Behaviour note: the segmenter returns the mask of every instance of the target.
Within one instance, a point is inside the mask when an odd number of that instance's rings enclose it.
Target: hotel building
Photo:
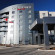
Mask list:
[[[1,10],[0,11],[0,44],[29,44],[33,43],[31,42],[32,38],[31,32],[29,28],[31,27],[29,26],[33,23],[34,19],[34,5],[32,3],[29,3],[25,4],[18,4],[9,6]]]

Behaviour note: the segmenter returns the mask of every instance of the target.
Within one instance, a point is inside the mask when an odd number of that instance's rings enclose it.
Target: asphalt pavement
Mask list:
[[[37,45],[21,45],[21,46],[15,46],[15,47],[13,46],[13,47],[3,47],[3,48],[1,47],[2,49],[0,49],[0,55],[55,55],[55,51],[52,50],[51,52],[50,50],[40,50],[40,49],[39,50]],[[4,48],[4,49],[3,48]]]

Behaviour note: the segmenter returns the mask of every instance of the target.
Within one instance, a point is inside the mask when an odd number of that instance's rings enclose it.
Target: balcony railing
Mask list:
[[[0,22],[8,22],[8,21],[4,19],[0,19]]]
[[[8,26],[8,23],[4,24],[6,23],[1,23],[0,26]]]
[[[10,16],[5,14],[1,16],[1,18],[5,17],[9,17]]]
[[[4,32],[0,32],[0,35],[4,35]]]
[[[0,22],[4,21],[2,20],[4,19],[0,19]]]
[[[7,28],[0,28],[0,31],[7,31]]]

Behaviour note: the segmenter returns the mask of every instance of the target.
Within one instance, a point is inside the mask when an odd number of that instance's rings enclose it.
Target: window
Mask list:
[[[50,13],[49,16],[52,16]]]
[[[54,30],[51,30],[51,34],[55,35],[54,34]]]
[[[15,9],[17,8],[13,8],[11,9]]]
[[[31,6],[28,7],[31,8]]]
[[[14,15],[11,17],[14,18]]]
[[[20,8],[25,8],[23,6]]]
[[[43,13],[43,16],[45,16],[45,13]]]
[[[24,16],[20,15],[19,14],[19,18],[22,18]]]
[[[22,30],[22,26],[20,26],[20,30]]]
[[[29,24],[29,28],[30,30],[30,26]]]
[[[22,35],[22,31],[20,31],[20,35]]]
[[[28,8],[28,6],[23,7],[26,8]]]
[[[32,20],[29,20],[29,23],[32,23]]]
[[[31,18],[31,15],[29,15],[28,18]]]
[[[31,10],[29,10],[28,13],[31,13]]]
[[[12,11],[12,14],[16,13],[14,12],[16,11]]]
[[[20,10],[19,13],[22,13],[22,10]]]
[[[24,23],[22,22],[24,21],[20,20],[20,24]]]
[[[31,33],[30,29],[29,32],[30,33]]]
[[[4,35],[8,34],[6,33],[8,32],[4,32]]]
[[[11,25],[11,28],[15,27],[13,26],[15,25]]]
[[[6,29],[8,29],[8,27],[3,28]]]

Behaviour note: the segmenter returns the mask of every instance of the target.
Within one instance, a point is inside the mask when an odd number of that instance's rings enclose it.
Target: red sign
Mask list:
[[[16,10],[20,10],[22,9],[18,9]]]
[[[25,8],[22,8],[22,10],[25,10]]]
[[[19,10],[25,10],[25,8],[20,8],[22,9],[16,9]]]
[[[8,21],[8,18],[6,18],[3,20]]]

